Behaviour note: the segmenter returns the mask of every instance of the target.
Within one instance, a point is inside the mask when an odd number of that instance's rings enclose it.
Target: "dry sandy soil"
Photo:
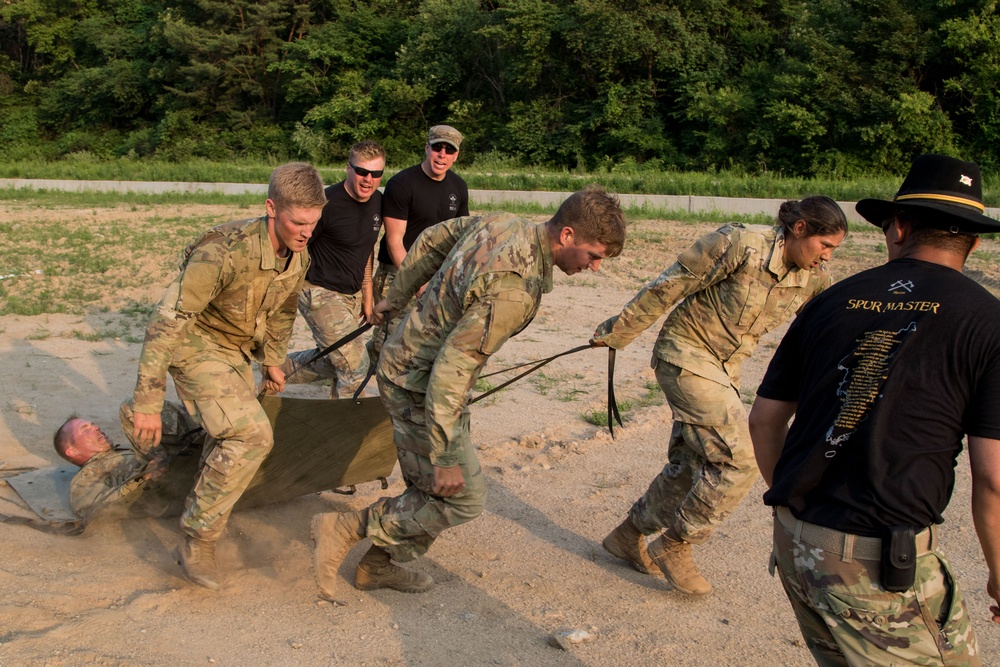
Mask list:
[[[219,552],[227,580],[218,594],[187,584],[170,556],[177,541],[176,519],[98,520],[80,537],[53,536],[25,527],[0,525],[0,665],[471,665],[812,665],[778,582],[767,574],[771,513],[761,504],[762,482],[694,558],[716,590],[701,600],[678,594],[661,580],[638,574],[604,552],[599,544],[663,465],[670,418],[647,367],[655,326],[618,356],[617,396],[634,404],[615,440],[580,416],[603,405],[606,353],[596,350],[567,357],[473,409],[473,438],[490,486],[485,515],[444,535],[415,567],[433,576],[438,585],[425,594],[409,595],[392,591],[359,592],[349,585],[362,548],[356,549],[341,569],[343,606],[319,600],[312,574],[309,519],[316,512],[362,508],[384,493],[375,482],[361,485],[355,497],[324,493],[275,506],[234,514]],[[121,438],[116,419],[118,402],[131,392],[140,345],[122,340],[77,341],[70,332],[101,327],[99,314],[0,317],[0,468],[38,466],[55,461],[50,433],[73,410]],[[715,226],[638,220],[623,257],[605,262],[600,273],[568,278],[560,273],[535,322],[491,361],[491,369],[549,355],[587,341],[596,323],[611,315],[694,238]],[[968,463],[959,461],[957,488],[941,536],[966,594],[986,664],[1000,663],[1000,628],[990,626],[985,572],[970,516]],[[877,234],[854,233],[833,261],[838,278],[882,261]],[[744,395],[751,398],[781,331],[769,335],[744,371]],[[104,297],[112,308],[124,298],[156,297],[169,278],[160,263],[150,263],[151,287]],[[549,646],[548,637],[565,628],[587,631],[592,639],[563,650]],[[996,242],[986,242],[988,252],[973,267],[993,285]],[[88,209],[59,215],[66,226],[89,224],[102,213]],[[0,486],[0,513],[20,513],[9,486]],[[295,387],[295,395],[323,397],[324,386]],[[295,348],[311,344],[300,322],[295,331]],[[396,472],[388,494],[403,489]]]

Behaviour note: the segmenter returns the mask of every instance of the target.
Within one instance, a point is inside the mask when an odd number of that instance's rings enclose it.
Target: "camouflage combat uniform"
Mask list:
[[[903,593],[887,592],[881,585],[879,548],[868,554],[862,554],[857,541],[866,539],[799,521],[785,508],[780,508],[774,524],[774,547],[770,569],[772,576],[776,569],[812,655],[820,667],[919,665],[948,665],[954,667],[978,667],[982,664],[968,611],[949,564],[936,545],[931,528],[918,535],[915,584]],[[818,548],[800,535],[804,524],[827,535],[843,536],[839,543],[856,545],[850,554]]]
[[[677,537],[695,545],[708,539],[714,526],[722,522],[747,494],[758,474],[739,390],[741,363],[752,354],[761,336],[793,316],[804,303],[827,287],[831,280],[823,267],[808,271],[786,266],[783,260],[784,236],[780,228],[729,224],[701,238],[657,278],[640,291],[620,313],[599,325],[595,340],[621,350],[679,301],[664,323],[653,350],[652,366],[675,418],[668,447],[668,463],[629,512],[633,524],[647,536],[670,527]]]
[[[161,411],[168,369],[186,408],[216,442],[207,454],[180,521],[183,533],[204,540],[217,540],[233,507],[274,443],[271,426],[255,395],[251,355],[266,366],[279,366],[284,361],[295,315],[296,303],[309,261],[307,253],[293,253],[287,258],[277,258],[269,237],[266,217],[224,224],[206,232],[182,253],[180,275],[167,289],[147,328],[134,397],[135,411],[151,415]]]
[[[430,282],[406,319],[390,336],[383,348],[377,375],[381,396],[394,425],[394,438],[406,489],[400,497],[382,499],[369,508],[366,535],[398,561],[409,561],[423,554],[442,530],[469,521],[482,513],[487,487],[470,441],[468,396],[489,356],[497,351],[508,338],[522,330],[534,317],[543,294],[552,290],[552,254],[545,227],[505,213],[452,219],[426,229],[409,251],[387,296],[391,307],[402,308],[425,282]],[[448,498],[432,495],[433,468],[457,466],[462,470],[466,487],[458,494]]]
[[[121,406],[119,414],[124,434],[132,445],[130,449],[117,448],[96,454],[76,473],[70,483],[70,503],[72,510],[82,517],[90,513],[95,504],[107,505],[124,501],[143,483],[140,479],[130,479],[146,467],[153,453],[133,441],[133,415],[132,400],[127,400]],[[188,444],[186,437],[199,426],[181,405],[166,401],[161,412],[162,434],[160,446],[168,452]]]
[[[295,371],[294,383],[309,383],[328,378],[332,379],[331,398],[351,397],[367,376],[369,366],[368,357],[363,339],[358,338],[342,346],[316,361],[309,363],[318,350],[322,350],[357,329],[363,305],[363,293],[345,294],[307,283],[298,297],[298,308],[311,331],[317,348],[290,353],[281,368],[287,375]]]

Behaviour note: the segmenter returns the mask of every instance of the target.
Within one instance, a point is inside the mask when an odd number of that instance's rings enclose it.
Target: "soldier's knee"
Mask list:
[[[475,474],[467,476],[466,485],[462,493],[449,499],[456,517],[461,519],[461,522],[469,522],[484,512],[487,493],[485,479],[481,471],[477,470]]]

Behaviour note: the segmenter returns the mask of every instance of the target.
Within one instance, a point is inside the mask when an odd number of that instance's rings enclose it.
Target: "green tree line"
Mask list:
[[[128,157],[169,159],[304,158],[324,165],[341,162],[350,143],[368,137],[384,142],[394,163],[417,156],[428,125],[447,121],[465,132],[464,163],[477,158],[502,163],[594,170],[610,168],[762,171],[811,176],[840,177],[903,171],[915,154],[939,150],[1000,167],[1000,24],[994,0],[364,0],[3,0],[0,4],[0,156],[7,160],[53,159],[77,153],[103,158]]]

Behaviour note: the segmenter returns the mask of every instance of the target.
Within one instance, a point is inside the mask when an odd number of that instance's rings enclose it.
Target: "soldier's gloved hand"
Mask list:
[[[589,342],[590,346],[593,347],[608,347],[607,343],[606,343],[602,341],[598,341],[592,338]]]

